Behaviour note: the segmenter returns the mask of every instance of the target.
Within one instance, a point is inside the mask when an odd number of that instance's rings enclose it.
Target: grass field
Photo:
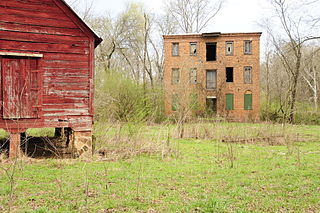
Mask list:
[[[0,212],[6,212],[9,208],[13,212],[172,212],[320,212],[320,126],[287,126],[264,124],[246,124],[221,123],[217,124],[189,124],[186,128],[186,139],[174,139],[174,126],[127,126],[121,129],[121,150],[125,149],[126,141],[132,141],[126,145],[135,144],[139,141],[156,141],[153,146],[160,146],[165,143],[166,151],[164,155],[164,148],[155,149],[151,152],[143,151],[135,155],[122,157],[116,160],[95,156],[92,161],[69,160],[37,160],[23,159],[13,163],[0,163]],[[107,146],[110,141],[103,141],[107,138],[111,138],[114,142],[118,131],[116,127],[108,128],[101,124],[96,127],[96,143],[99,148]],[[251,138],[264,138],[268,136],[278,137],[281,133],[285,137],[277,144],[271,145],[269,140],[260,142]],[[115,142],[111,149],[116,150]]]

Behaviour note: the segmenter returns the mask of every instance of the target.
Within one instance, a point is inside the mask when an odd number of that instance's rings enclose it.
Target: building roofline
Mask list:
[[[79,16],[77,12],[73,10],[69,4],[64,0],[57,0],[59,1],[67,7],[70,12],[75,16],[82,26],[84,26],[90,33],[91,34],[92,34],[95,40],[95,47],[97,47],[103,40],[84,20]]]
[[[212,32],[208,33],[201,33],[203,34],[197,33],[179,34],[175,34],[163,35],[163,38],[166,39],[183,38],[200,38],[207,37],[205,38],[215,37],[219,37],[224,36],[228,37],[239,36],[261,36],[262,34],[262,32],[246,32],[228,33],[215,32]]]

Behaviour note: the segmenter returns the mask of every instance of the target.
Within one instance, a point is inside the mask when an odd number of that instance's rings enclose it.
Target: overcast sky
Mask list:
[[[226,0],[223,8],[217,16],[212,21],[205,31],[210,32],[251,32],[262,31],[256,23],[262,18],[266,12],[266,0]],[[131,2],[139,2],[143,3],[146,7],[154,13],[161,13],[163,6],[164,0],[93,0],[94,4],[93,8],[95,13],[100,14],[107,13],[113,16],[117,14],[125,9],[127,4]],[[88,0],[82,0],[83,4]]]

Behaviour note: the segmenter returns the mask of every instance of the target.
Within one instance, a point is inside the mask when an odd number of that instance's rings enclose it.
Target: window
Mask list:
[[[197,84],[197,69],[195,68],[191,68],[190,71],[190,83],[193,84]]]
[[[244,54],[252,54],[252,41],[244,41]]]
[[[173,68],[172,71],[172,84],[178,84],[180,80],[180,72],[179,68]]]
[[[226,55],[233,55],[233,51],[234,49],[233,45],[233,41],[227,41],[226,44]]]
[[[206,103],[207,111],[211,114],[216,114],[217,112],[217,101],[216,97],[207,97],[206,99]]]
[[[191,95],[190,93],[189,102],[189,106],[191,110],[198,110],[199,108],[198,94],[194,93],[192,93]]]
[[[232,94],[226,94],[226,110],[233,110],[234,108],[234,95]]]
[[[216,70],[207,70],[206,75],[206,88],[209,89],[216,89],[217,79],[217,74]]]
[[[172,97],[172,111],[177,111],[179,108],[179,96],[177,94],[173,94]]]
[[[226,82],[233,82],[233,67],[227,67],[226,70]]]
[[[246,94],[244,94],[244,109],[247,110],[252,110],[252,94],[250,93]]]
[[[209,61],[216,61],[217,45],[216,43],[206,43],[206,60]]]
[[[172,56],[179,56],[179,43],[172,43]]]
[[[251,66],[248,66],[244,67],[244,83],[247,84],[251,84],[252,82],[252,68]]]
[[[191,44],[190,42],[190,55],[192,56],[196,56],[197,54],[197,43],[196,42],[192,42]]]

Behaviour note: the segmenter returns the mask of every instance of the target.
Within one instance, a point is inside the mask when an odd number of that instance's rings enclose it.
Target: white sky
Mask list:
[[[263,31],[256,23],[261,20],[262,17],[265,16],[266,10],[266,0],[226,0],[223,9],[219,13],[212,21],[205,31],[210,32],[222,32],[226,33],[231,32],[252,32]],[[164,0],[93,0],[94,4],[93,8],[96,14],[100,14],[107,13],[113,16],[117,14],[125,9],[127,4],[131,2],[140,2],[144,4],[146,8],[154,13],[161,13],[163,6]],[[83,4],[88,0],[82,0]]]

